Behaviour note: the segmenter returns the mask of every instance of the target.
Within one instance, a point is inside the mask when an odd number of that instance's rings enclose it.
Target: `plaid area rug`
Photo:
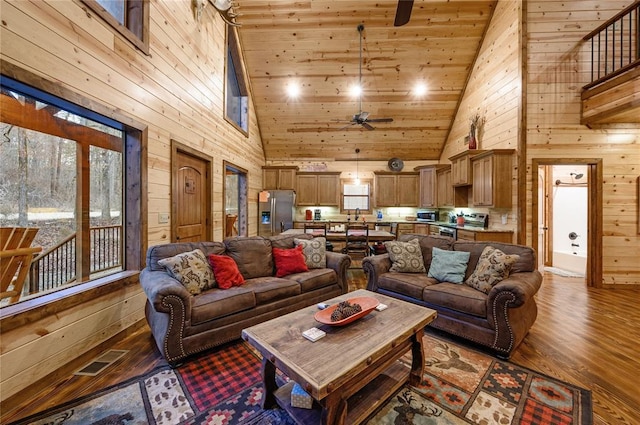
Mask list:
[[[402,388],[368,421],[368,425],[451,424],[585,424],[592,424],[591,397],[590,392],[516,365],[426,334],[424,339],[426,372],[420,386]],[[133,424],[194,425],[294,425],[293,420],[281,409],[264,411],[260,407],[263,390],[260,380],[260,358],[246,343],[239,341],[195,358],[178,368],[162,367],[142,376],[21,420],[13,424],[129,425]],[[410,367],[410,358],[404,358],[405,363]]]

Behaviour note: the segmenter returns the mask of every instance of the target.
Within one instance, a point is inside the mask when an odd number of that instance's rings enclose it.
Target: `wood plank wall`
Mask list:
[[[150,55],[146,55],[136,49],[78,1],[3,0],[1,4],[0,50],[2,61],[17,67],[88,99],[89,106],[100,105],[148,126],[148,246],[170,241],[170,224],[158,224],[158,214],[170,211],[170,140],[175,139],[214,158],[213,175],[213,240],[223,240],[223,160],[249,171],[249,230],[254,233],[257,226],[257,194],[262,185],[261,167],[264,163],[262,143],[252,106],[248,139],[223,119],[225,25],[212,7],[206,8],[200,23],[196,22],[189,1],[150,1]],[[0,349],[1,374],[0,389],[3,399],[12,395],[143,318],[145,297],[139,286],[133,285],[104,297],[2,334]]]
[[[630,4],[629,0],[585,1],[575,2],[544,0],[531,0],[527,2],[526,17],[528,62],[526,119],[527,165],[531,167],[532,159],[565,159],[573,161],[583,158],[602,158],[603,184],[601,190],[603,205],[601,213],[603,224],[602,249],[603,279],[595,285],[611,285],[640,284],[640,241],[638,217],[637,180],[640,170],[640,128],[615,128],[592,130],[580,124],[581,112],[580,94],[582,87],[590,81],[590,54],[581,38]],[[527,170],[527,243],[531,244],[533,231],[531,222],[532,210],[531,178],[537,176],[537,170]]]
[[[440,158],[440,163],[450,163],[448,158],[469,148],[464,141],[469,132],[471,116],[478,114],[481,119],[478,134],[478,149],[518,149],[518,130],[520,115],[521,72],[519,59],[520,49],[519,41],[520,37],[519,20],[522,2],[506,1],[499,1],[497,5],[476,60],[448,138]],[[491,227],[512,230],[516,233],[518,229],[517,202],[517,160],[514,154],[512,175],[513,183],[513,207],[509,209],[472,208],[474,212],[484,212],[490,214],[489,220]],[[509,219],[506,225],[500,223],[502,214],[508,214]]]

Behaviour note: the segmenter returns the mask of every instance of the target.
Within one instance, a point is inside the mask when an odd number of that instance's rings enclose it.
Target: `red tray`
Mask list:
[[[379,302],[378,300],[372,297],[356,297],[346,300],[351,304],[358,304],[362,307],[362,311],[339,321],[331,321],[331,316],[334,310],[337,308],[338,304],[330,306],[323,310],[317,312],[314,316],[315,320],[321,323],[333,326],[342,326],[350,323],[360,318],[365,316],[378,306]]]

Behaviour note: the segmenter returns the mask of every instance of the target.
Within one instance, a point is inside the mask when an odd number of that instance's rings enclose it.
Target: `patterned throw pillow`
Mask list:
[[[326,239],[323,237],[318,237],[308,240],[295,238],[293,243],[297,246],[302,246],[303,253],[307,267],[310,269],[322,268],[326,268]]]
[[[429,269],[428,276],[436,279],[441,282],[459,283],[463,283],[467,267],[470,257],[470,252],[460,251],[454,251],[444,250],[434,247],[432,251],[432,261]]]
[[[486,246],[483,250],[473,274],[466,280],[466,284],[476,289],[488,294],[493,287],[502,280],[508,277],[512,266],[520,257],[514,254],[508,255],[498,249],[491,246]]]
[[[210,267],[204,254],[199,248],[192,251],[186,252],[167,258],[159,260],[158,264],[164,267],[171,276],[182,283],[189,292],[194,295],[199,295],[202,291],[216,287],[216,282],[211,267]]]
[[[390,271],[394,272],[415,273],[426,273],[421,248],[418,239],[412,239],[406,242],[396,241],[388,241],[384,243],[392,263]]]

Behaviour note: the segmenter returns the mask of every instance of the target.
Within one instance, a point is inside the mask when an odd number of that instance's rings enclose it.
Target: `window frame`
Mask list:
[[[125,25],[121,24],[115,17],[95,0],[81,0],[85,5],[105,21],[118,33],[130,42],[137,48],[147,55],[149,55],[149,0],[122,0],[125,5]]]
[[[124,158],[123,170],[124,194],[123,208],[126,219],[123,223],[123,249],[126,254],[123,258],[123,270],[110,275],[83,282],[0,308],[0,323],[5,331],[22,325],[25,320],[35,321],[39,318],[54,314],[106,294],[123,290],[123,286],[138,285],[138,274],[145,265],[145,256],[147,248],[147,223],[144,217],[147,210],[147,154],[148,127],[69,90],[61,88],[56,84],[30,73],[0,59],[3,68],[2,85],[25,94],[49,104],[55,105],[98,122],[116,124],[120,126],[124,134],[122,147]],[[79,105],[93,105],[91,110]],[[29,81],[30,86],[20,81]]]
[[[250,102],[247,78],[238,38],[236,28],[231,26],[227,26],[226,37],[224,86],[224,109],[224,119],[232,125],[246,137],[249,137],[249,112]],[[238,89],[243,97],[247,98],[247,109],[244,117],[247,124],[247,129],[242,128],[241,123],[237,122],[234,118],[230,116],[227,107],[229,92],[228,86],[229,82],[229,72],[230,74],[229,62],[230,58],[231,60],[235,75],[235,80],[238,85]]]
[[[344,201],[346,196],[351,196],[349,195],[345,195],[345,191],[344,186],[348,184],[349,185],[356,185],[356,179],[341,179],[340,182],[341,191],[340,202],[340,214],[346,214],[347,212],[354,211],[354,209],[350,209],[348,210],[344,208],[345,203]],[[367,184],[368,186],[368,202],[369,208],[360,210],[361,215],[364,214],[371,214],[373,210],[372,201],[373,203],[372,194],[373,179],[364,178],[366,179],[360,179],[360,185]],[[362,194],[357,196],[363,196]]]

